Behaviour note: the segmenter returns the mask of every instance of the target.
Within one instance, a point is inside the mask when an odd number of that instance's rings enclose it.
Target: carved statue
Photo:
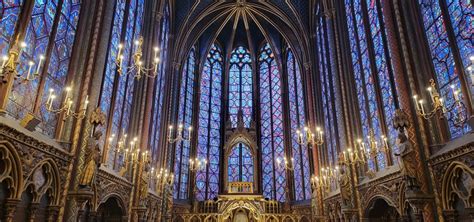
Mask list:
[[[140,179],[141,181],[140,186],[140,193],[139,195],[141,199],[143,199],[147,197],[148,193],[148,182],[149,178],[150,162],[148,159],[145,163],[143,173],[142,171],[142,175]]]
[[[402,173],[409,181],[408,185],[415,185],[414,182],[416,182],[417,174],[416,163],[416,159],[415,154],[412,149],[411,145],[406,135],[405,134],[404,129],[400,129],[399,132],[398,137],[398,141],[399,153],[395,153],[395,156],[399,156],[399,163],[401,170]]]
[[[408,116],[402,109],[397,109],[395,113],[394,120],[393,119],[394,128],[398,129],[398,133],[397,144],[399,148],[399,153],[394,153],[394,155],[399,157],[399,164],[401,169],[401,173],[404,175],[408,188],[411,189],[418,187],[417,174],[417,169],[416,164],[417,160],[414,152],[412,148],[411,144],[406,135],[405,130],[410,124],[408,120]]]
[[[351,192],[350,179],[350,175],[347,173],[345,171],[343,167],[341,167],[340,170],[340,175],[339,179],[340,191],[342,201],[342,205],[351,207],[352,206],[351,201]]]
[[[97,170],[97,169],[100,165],[100,157],[101,153],[99,144],[98,140],[99,141],[102,135],[102,131],[96,131],[93,136],[94,137],[89,138],[88,144],[87,146],[85,164],[86,162],[85,169],[81,177],[79,184],[82,187],[91,187],[93,183]]]

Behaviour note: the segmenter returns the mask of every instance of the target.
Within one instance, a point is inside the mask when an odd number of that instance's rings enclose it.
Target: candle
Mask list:
[[[37,68],[35,74],[39,74],[43,60],[44,60],[44,56],[42,55],[40,55],[40,57]]]
[[[29,67],[26,79],[28,79],[26,80],[30,79],[31,72],[33,67],[34,63],[33,61],[29,61],[28,66],[29,64]]]
[[[4,55],[2,58],[2,62],[3,60],[1,68],[4,68],[9,58],[7,55]]]
[[[49,110],[52,110],[53,100],[54,102],[55,97],[54,93],[52,96],[51,94],[51,97],[49,105]]]
[[[192,126],[189,126],[188,129],[188,139],[191,139]]]
[[[419,100],[419,104],[421,112],[421,114],[423,114],[424,116],[425,112],[423,104],[423,100]]]
[[[69,116],[71,111],[72,104],[73,104],[72,100],[68,100],[67,103],[67,110],[66,115]]]
[[[435,102],[433,94],[432,90],[433,91],[432,87],[428,87],[427,89],[430,95],[430,97],[433,103]]]
[[[124,57],[122,54],[119,59],[119,68],[121,71],[123,67],[122,66]]]
[[[87,94],[85,100],[84,105],[84,109],[87,109],[87,106],[89,102],[88,96],[89,97]]]
[[[66,86],[66,91],[65,102],[63,103],[65,103],[70,99],[69,96],[72,89],[72,83],[71,86],[67,87]]]

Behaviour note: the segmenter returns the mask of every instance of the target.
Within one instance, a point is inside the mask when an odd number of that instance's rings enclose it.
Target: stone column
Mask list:
[[[16,210],[17,206],[20,202],[22,200],[18,199],[7,199],[5,202],[4,207],[4,211],[5,213],[4,218],[6,222],[13,222],[13,217]]]

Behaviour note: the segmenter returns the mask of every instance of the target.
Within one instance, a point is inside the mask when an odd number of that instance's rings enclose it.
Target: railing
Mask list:
[[[253,182],[229,182],[228,188],[228,192],[233,194],[234,193],[247,193],[245,194],[253,193]]]

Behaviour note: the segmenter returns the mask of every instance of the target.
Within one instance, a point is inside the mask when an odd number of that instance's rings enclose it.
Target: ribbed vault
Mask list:
[[[309,36],[307,26],[307,18],[303,19],[299,16],[293,16],[298,13],[298,9],[292,5],[289,1],[285,1],[286,9],[271,1],[254,1],[238,0],[236,1],[223,1],[213,2],[203,1],[207,4],[204,7],[202,1],[196,1],[194,5],[180,6],[179,0],[174,7],[178,10],[175,18],[180,21],[176,31],[176,37],[174,43],[174,58],[176,58],[176,63],[181,64],[194,44],[199,42],[204,55],[211,45],[216,40],[224,44],[224,48],[232,48],[239,44],[245,42],[251,52],[255,52],[259,48],[259,44],[264,40],[268,41],[272,46],[274,53],[278,56],[282,51],[274,47],[283,38],[292,49],[299,61],[303,64],[310,61],[308,53],[309,51]],[[188,11],[186,17],[181,10]],[[300,8],[305,6],[298,5]]]

